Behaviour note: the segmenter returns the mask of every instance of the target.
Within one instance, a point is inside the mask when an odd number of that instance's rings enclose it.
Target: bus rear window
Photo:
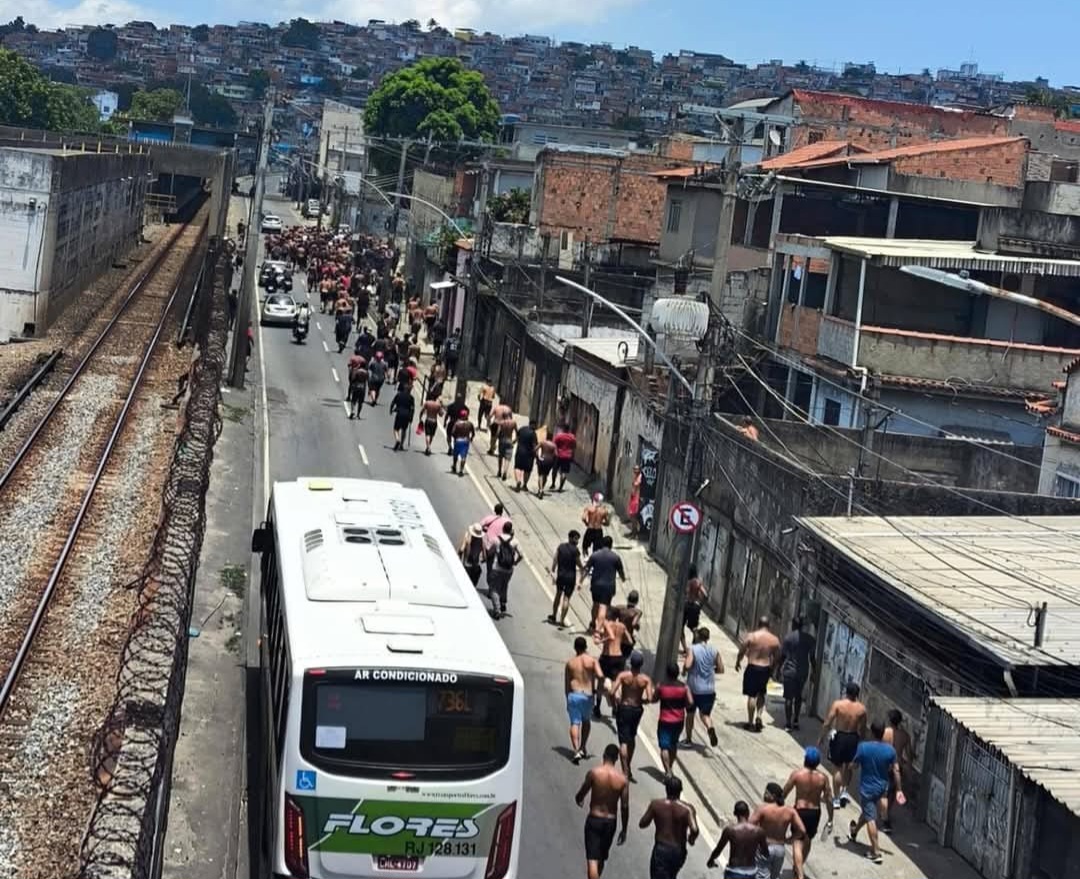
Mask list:
[[[343,774],[365,774],[374,770],[380,774],[401,771],[459,777],[488,773],[508,760],[513,686],[479,678],[450,684],[426,684],[336,680],[329,676],[308,680],[304,697],[302,754],[313,763]]]

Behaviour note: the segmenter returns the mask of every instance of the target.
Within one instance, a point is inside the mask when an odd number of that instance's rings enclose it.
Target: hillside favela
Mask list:
[[[0,879],[833,879],[1075,879],[1080,844],[1080,206],[1080,96],[1067,23],[1043,0],[1022,11],[969,3],[890,10],[776,3],[770,10],[615,0],[584,6],[429,2],[170,8],[62,0],[25,8],[0,28]]]

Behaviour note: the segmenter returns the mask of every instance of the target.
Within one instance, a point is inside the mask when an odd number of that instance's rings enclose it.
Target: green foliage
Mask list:
[[[289,27],[283,36],[281,42],[283,46],[319,50],[321,42],[320,30],[317,25],[304,18],[301,17],[291,20]]]
[[[222,127],[232,127],[237,123],[238,118],[229,101],[219,94],[211,92],[201,85],[193,83],[191,88],[190,109],[195,122]]]
[[[1069,114],[1071,102],[1063,93],[1056,93],[1047,89],[1030,89],[1027,93],[1025,99],[1026,103],[1037,106],[1053,109],[1056,116],[1063,117]]]
[[[37,28],[32,25],[26,25],[21,15],[6,24],[0,26],[0,43],[2,43],[4,38],[11,33],[36,32]]]
[[[259,68],[250,68],[246,77],[246,84],[252,91],[253,97],[260,100],[264,95],[271,81],[269,74],[266,70]]]
[[[574,56],[572,63],[572,69],[576,71],[581,71],[586,69],[593,61],[592,56],[587,54],[579,54]]]
[[[96,133],[101,130],[100,115],[96,107],[91,103],[89,91],[75,86],[63,84],[50,84],[48,103],[49,127],[55,130],[71,131],[85,133]]]
[[[96,133],[101,130],[98,111],[91,102],[89,91],[67,84],[50,82],[26,61],[13,52],[0,49],[0,124],[64,131],[76,131],[86,133]]]
[[[459,60],[452,58],[426,58],[415,64],[397,71],[384,78],[368,100],[365,110],[365,128],[375,136],[431,138],[436,141],[477,140],[493,140],[498,128],[499,110],[480,73],[466,69]]]
[[[206,43],[209,39],[210,27],[206,24],[199,24],[192,29],[192,37],[195,42],[200,43]]]
[[[492,219],[497,222],[523,224],[528,223],[531,205],[531,194],[525,190],[515,188],[494,197],[488,201],[487,210]]]
[[[167,88],[158,88],[151,90],[140,90],[134,93],[128,115],[132,120],[147,121],[171,121],[176,114],[184,104],[184,97],[177,89]]]
[[[415,19],[408,19],[401,24],[402,28],[411,32],[417,33],[421,31],[421,25],[419,21]]]
[[[362,80],[368,78],[372,72],[368,65],[358,64],[354,66],[349,78]]]
[[[111,61],[117,55],[118,37],[115,31],[109,28],[98,27],[91,31],[87,38],[87,56],[102,61]]]
[[[624,115],[615,120],[612,127],[619,130],[643,132],[646,128],[646,121],[639,117],[630,116]]]

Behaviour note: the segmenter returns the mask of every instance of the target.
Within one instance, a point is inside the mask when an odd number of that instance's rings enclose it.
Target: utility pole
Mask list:
[[[401,148],[397,181],[397,186],[395,192],[400,193],[404,192],[404,183],[408,152],[411,142],[409,139],[404,139],[401,144]],[[397,230],[399,219],[401,201],[400,194],[394,198],[394,206],[391,220],[390,233],[391,238],[396,239]]]
[[[710,288],[710,298],[716,306],[720,307],[727,278],[727,267],[735,214],[737,187],[741,163],[741,149],[743,138],[742,122],[740,123],[738,132],[733,135],[735,139],[728,150],[721,175],[721,205],[714,249],[714,257]]]
[[[546,291],[547,269],[547,255],[551,237],[549,232],[542,235],[542,248],[540,266],[540,273],[539,288],[537,300],[537,309],[538,313],[542,314],[544,306],[544,299]]]
[[[479,294],[479,268],[482,256],[481,251],[488,220],[486,208],[490,172],[488,163],[485,159],[482,169],[478,212],[479,226],[473,237],[473,244],[470,261],[468,283],[464,309],[461,346],[455,396],[467,397],[467,383],[471,374],[474,355],[472,348],[474,344],[477,301]]]
[[[700,489],[700,442],[698,437],[700,426],[710,407],[711,391],[708,387],[707,377],[714,351],[713,327],[710,327],[699,355],[694,383],[694,394],[690,404],[688,436],[686,448],[674,448],[681,431],[682,418],[676,418],[673,376],[669,376],[668,399],[661,453],[664,457],[673,456],[685,460],[686,492],[682,500],[693,502]],[[697,527],[692,530],[678,532],[672,543],[671,558],[653,670],[655,679],[662,679],[669,664],[676,663],[685,610],[686,590]],[[654,528],[667,521],[665,512],[658,509],[654,521]],[[662,500],[659,485],[657,502]]]
[[[594,300],[590,297],[586,297],[582,316],[581,333],[581,338],[587,338],[591,327],[594,305]],[[583,255],[584,253],[583,282],[584,286],[591,289],[591,261],[590,244],[587,236],[584,242]]]
[[[273,90],[268,90],[265,101],[263,127],[261,136],[254,191],[248,222],[237,316],[234,326],[230,376],[230,387],[244,389],[247,358],[247,333],[251,320],[252,302],[256,297],[254,292],[259,238],[261,234],[262,211],[274,108]]]

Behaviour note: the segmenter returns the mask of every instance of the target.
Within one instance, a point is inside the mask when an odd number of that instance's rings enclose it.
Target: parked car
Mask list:
[[[281,232],[283,228],[283,223],[280,217],[272,214],[267,214],[262,218],[261,231],[264,233]]]
[[[268,296],[263,306],[261,320],[264,325],[274,324],[291,326],[297,313],[297,306],[292,296],[280,293],[275,293]]]
[[[305,202],[302,212],[302,215],[306,218],[314,218],[318,217],[320,210],[320,203],[318,199],[310,199]]]

